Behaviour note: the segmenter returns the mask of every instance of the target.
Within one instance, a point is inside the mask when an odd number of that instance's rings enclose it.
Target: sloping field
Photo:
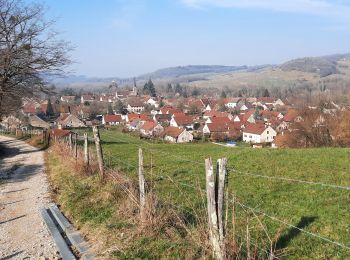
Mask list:
[[[229,166],[229,193],[231,199],[233,192],[236,196],[236,236],[245,239],[247,235],[246,227],[248,222],[250,239],[258,244],[256,248],[262,252],[270,250],[265,245],[259,246],[261,239],[274,240],[276,248],[285,253],[283,258],[294,259],[322,259],[326,258],[343,259],[350,256],[350,190],[346,187],[350,187],[350,150],[337,148],[278,150],[267,149],[255,150],[248,148],[227,148],[208,143],[190,144],[169,144],[148,142],[129,135],[114,131],[106,131],[101,134],[106,161],[108,165],[121,169],[137,179],[137,152],[139,147],[144,148],[146,179],[152,184],[159,199],[176,206],[179,211],[190,212],[194,218],[199,218],[205,221],[206,216],[205,199],[205,183],[204,158],[211,157],[215,160],[222,157],[227,157]],[[255,230],[266,229],[268,235],[262,235]]]

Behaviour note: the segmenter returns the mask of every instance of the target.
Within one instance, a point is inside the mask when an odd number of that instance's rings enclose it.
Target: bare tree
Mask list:
[[[48,90],[45,78],[51,75],[61,74],[68,64],[70,64],[70,60],[67,54],[70,48],[68,43],[58,39],[58,34],[52,30],[53,21],[47,21],[44,17],[44,9],[42,5],[36,4],[27,4],[20,0],[0,0],[0,115],[7,114],[19,108],[22,97],[29,97],[38,92],[44,92]]]

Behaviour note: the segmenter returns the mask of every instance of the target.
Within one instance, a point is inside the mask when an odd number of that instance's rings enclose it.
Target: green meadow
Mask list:
[[[179,211],[186,212],[195,219],[205,221],[206,216],[205,199],[205,180],[204,159],[211,157],[214,163],[219,158],[225,157],[228,159],[229,179],[228,185],[230,201],[234,193],[236,198],[236,235],[243,240],[246,236],[246,227],[248,223],[250,239],[257,244],[256,250],[264,251],[269,249],[266,244],[259,245],[262,239],[274,241],[275,248],[288,259],[322,259],[326,258],[343,259],[350,256],[350,238],[350,191],[341,187],[350,187],[350,150],[337,148],[303,149],[271,149],[229,148],[209,143],[171,144],[149,141],[113,130],[101,132],[105,160],[108,166],[118,169],[133,178],[137,179],[138,149],[143,148],[146,180],[161,201],[174,205]],[[296,182],[291,180],[285,180],[266,178],[257,175],[319,183],[313,184]],[[290,227],[287,223],[318,236],[314,236]],[[259,229],[264,229],[264,235],[255,231]],[[323,239],[330,240],[342,244],[337,245]]]

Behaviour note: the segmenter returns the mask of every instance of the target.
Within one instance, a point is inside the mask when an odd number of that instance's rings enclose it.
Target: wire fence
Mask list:
[[[204,178],[204,161],[188,158],[169,152],[158,149],[157,145],[143,140],[137,140],[137,142],[131,142],[127,139],[113,137],[114,146],[118,146],[118,144],[126,144],[135,148],[142,148],[146,153],[147,168],[146,177],[156,190],[159,189],[158,195],[164,195],[164,191],[170,184],[174,188],[167,190],[172,197],[175,193],[177,198],[172,201],[172,205],[179,210],[192,214],[196,218],[205,221],[207,217],[202,215],[206,210],[206,194]],[[346,250],[350,254],[350,248],[349,241],[338,241],[315,232],[310,231],[292,224],[287,221],[273,215],[267,213],[255,206],[244,203],[240,198],[234,201],[229,200],[229,203],[236,203],[243,211],[246,215],[250,212],[259,216],[265,217],[278,224],[300,232],[307,236]],[[294,185],[305,185],[311,188],[328,188],[346,192],[350,191],[350,187],[342,185],[306,180],[276,176],[272,176],[259,173],[253,173],[239,170],[232,167],[227,167],[230,178],[250,177],[268,180],[272,182],[293,184]],[[137,154],[135,153],[133,158],[126,160],[106,150],[103,154],[106,168],[117,168],[130,174],[134,173],[133,177],[137,177],[137,171],[139,166],[137,163]],[[196,174],[202,174],[204,181],[198,181],[195,185],[193,181],[182,180],[173,174],[168,172],[180,162],[186,163],[189,170]],[[250,241],[251,245],[259,249],[260,253],[268,258],[279,259],[278,255],[275,255],[270,248],[266,249],[258,245],[259,241]],[[170,170],[167,164],[161,162],[161,156],[166,156],[174,161]],[[84,137],[77,136],[76,146],[82,148],[84,144]],[[244,240],[244,236],[235,232],[235,236],[240,240]],[[90,144],[89,153],[92,155],[95,153]],[[91,145],[95,141],[92,137],[87,140]],[[200,200],[192,200],[194,196],[198,196],[199,193]],[[122,153],[124,149],[129,149],[125,147],[119,149]],[[190,177],[184,174],[179,177]],[[138,199],[133,198],[136,204]],[[109,144],[102,142],[103,146]],[[168,185],[163,184],[168,181]]]

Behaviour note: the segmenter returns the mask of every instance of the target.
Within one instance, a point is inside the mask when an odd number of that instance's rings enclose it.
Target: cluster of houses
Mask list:
[[[174,143],[182,143],[191,142],[196,139],[207,139],[215,141],[241,140],[245,142],[258,144],[267,143],[273,143],[277,135],[288,129],[291,123],[298,119],[298,113],[287,100],[272,97],[250,98],[235,97],[214,99],[206,97],[200,98],[173,98],[169,99],[139,95],[135,89],[128,91],[118,91],[114,94],[92,95],[81,95],[80,99],[75,96],[61,96],[52,101],[37,102],[30,100],[26,100],[22,109],[22,117],[10,116],[2,119],[0,126],[6,128],[25,128],[68,129],[90,127],[94,125],[102,125],[107,129],[117,125],[122,125],[125,130],[139,133],[142,138],[157,138]],[[125,110],[117,113],[115,109],[93,117],[87,118],[82,111],[84,107],[88,107],[95,103],[108,105],[113,108],[116,103],[121,101]],[[55,117],[48,117],[49,111],[54,110]]]
[[[206,138],[215,141],[241,140],[245,142],[258,144],[265,143],[273,143],[277,135],[288,129],[289,125],[297,120],[298,114],[288,101],[269,97],[270,98],[228,98],[215,100],[207,98],[189,98],[185,100],[179,105],[179,100],[175,99],[163,100],[164,106],[156,108],[149,112],[120,114],[114,115],[103,115],[102,123],[106,128],[117,125],[123,125],[127,131],[138,132],[141,137],[150,138],[160,138],[170,142],[179,143],[190,142],[196,139]],[[193,109],[197,113],[190,113]]]

